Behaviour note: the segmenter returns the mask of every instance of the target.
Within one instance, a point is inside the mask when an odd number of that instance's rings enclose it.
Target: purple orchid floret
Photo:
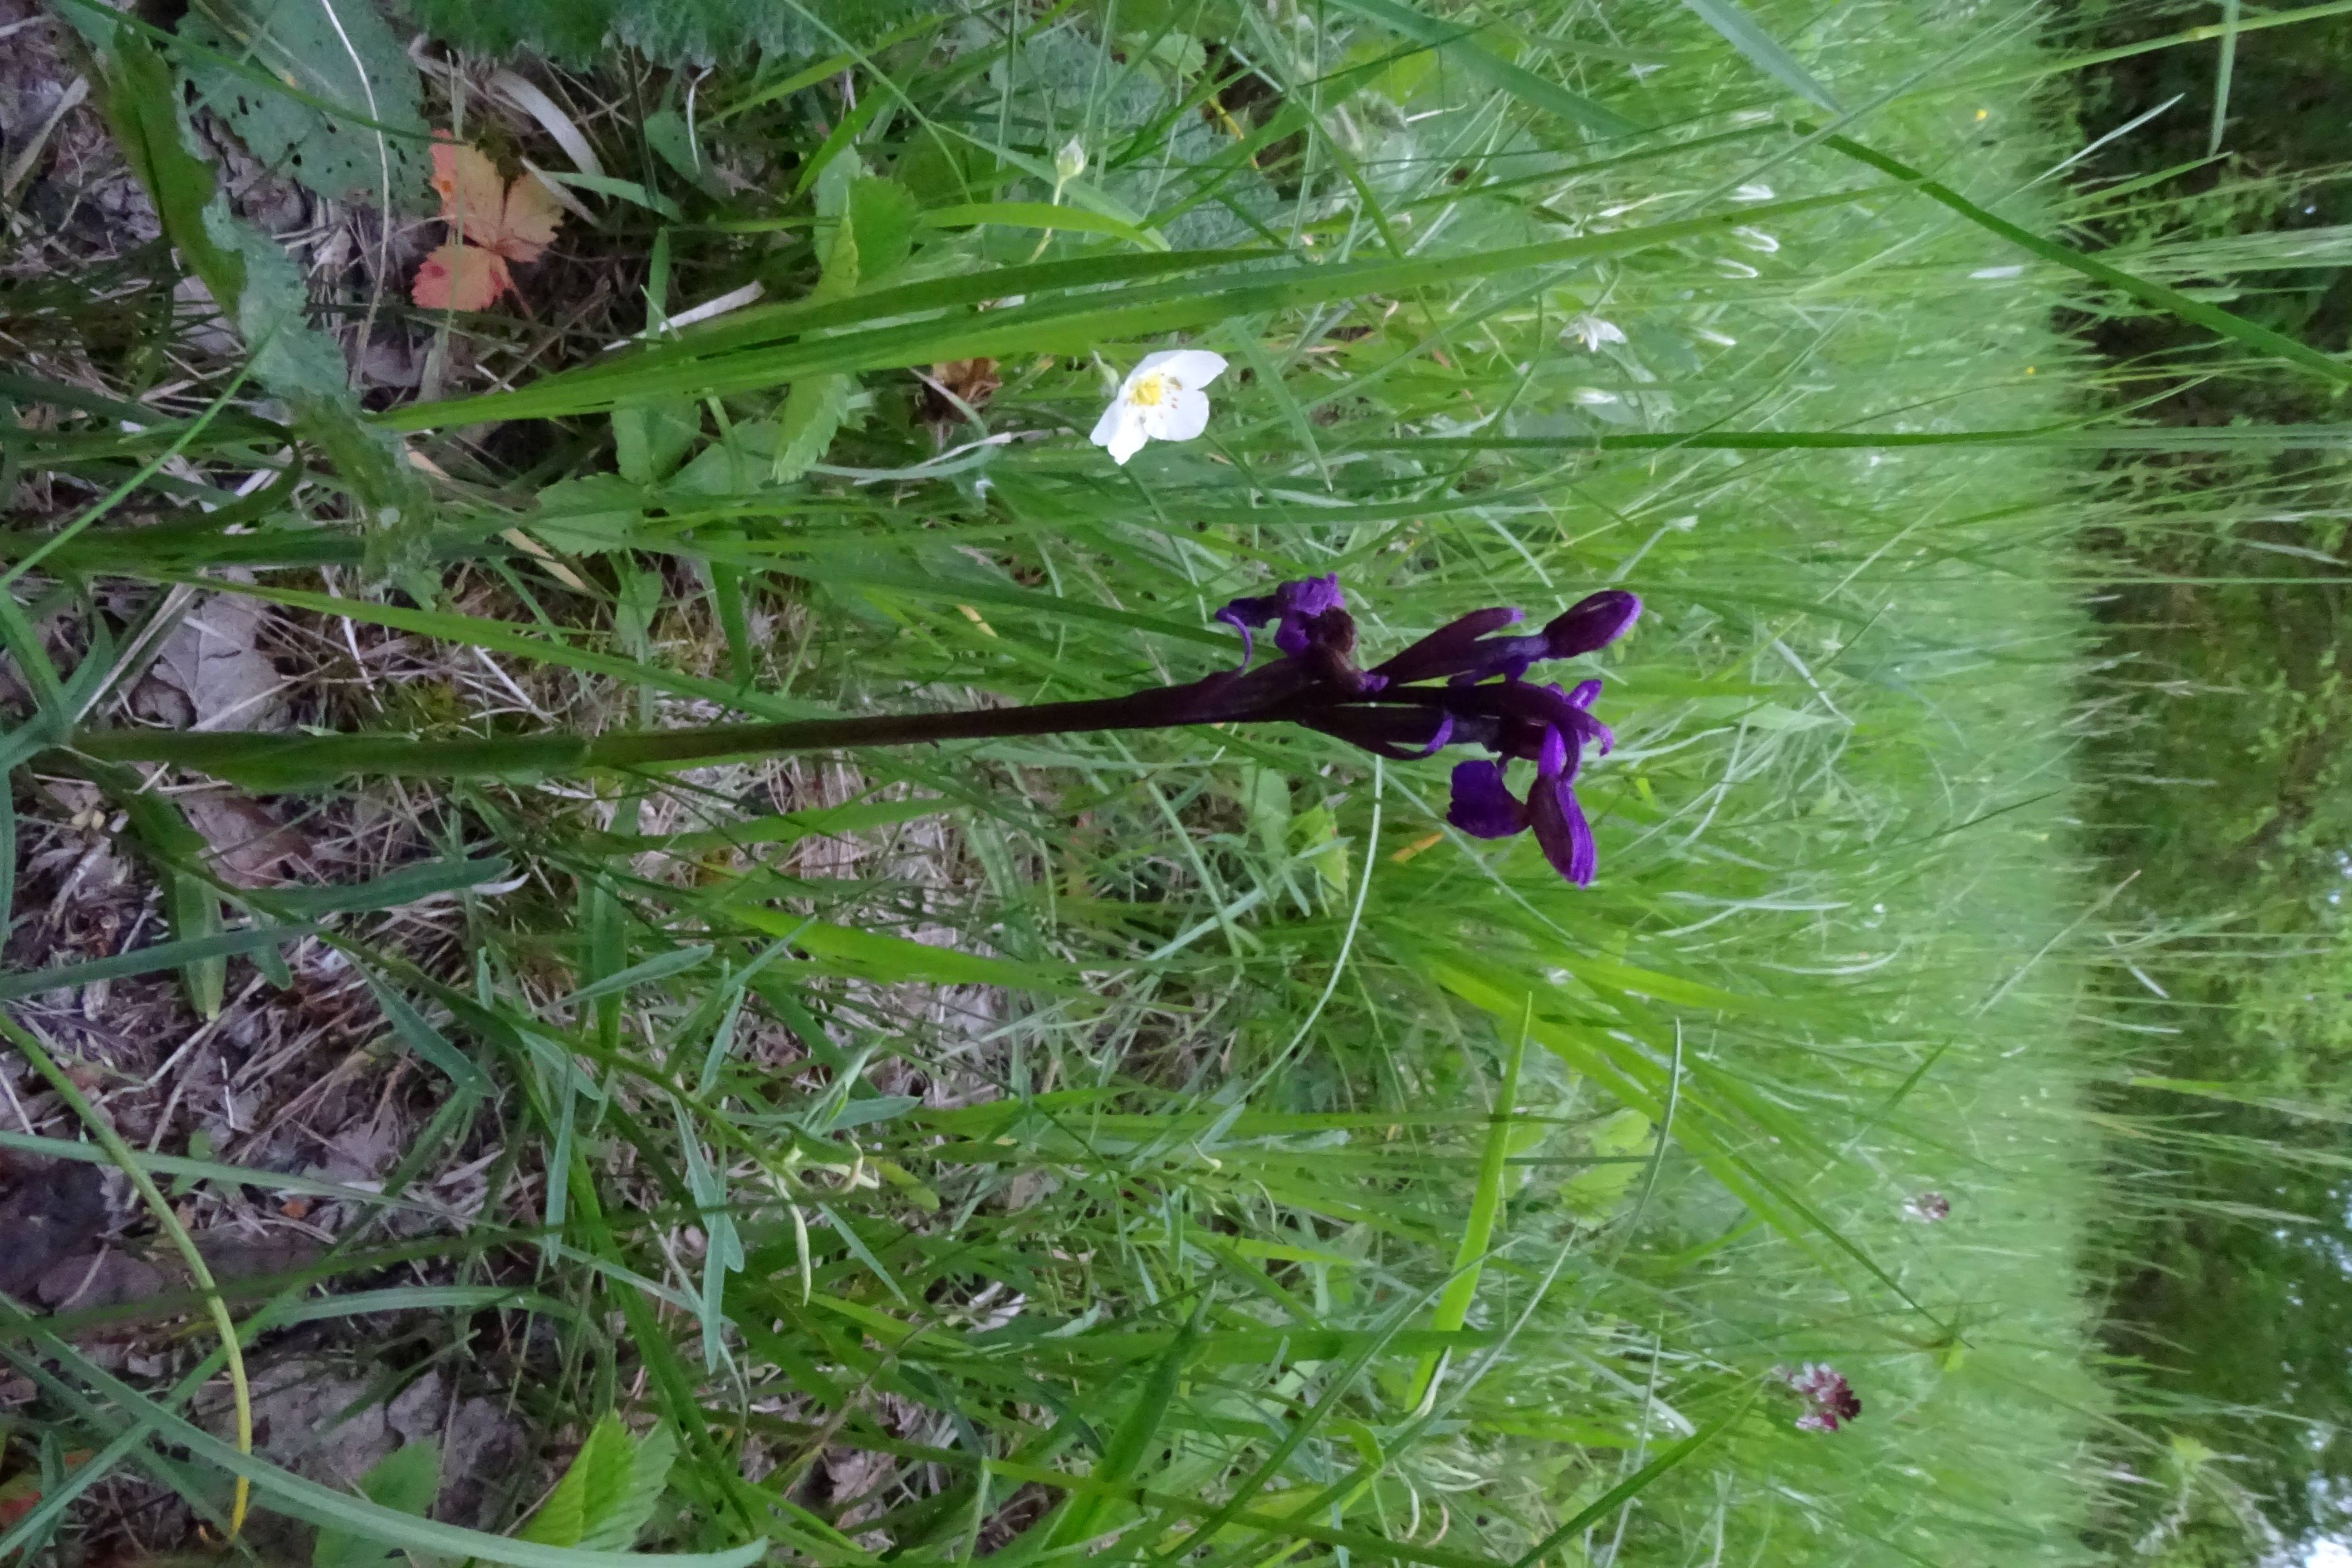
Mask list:
[[[1862,1403],[1844,1376],[1824,1363],[1807,1363],[1797,1373],[1776,1367],[1777,1374],[1810,1408],[1793,1423],[1799,1430],[1832,1433],[1861,1416]]]
[[[1276,622],[1276,645],[1281,652],[1296,658],[1305,653],[1313,640],[1313,626],[1328,611],[1345,609],[1345,598],[1335,573],[1324,576],[1279,584],[1272,595],[1236,598],[1216,612],[1215,618],[1235,627],[1244,637],[1244,671],[1249,668],[1254,657],[1254,628]]]
[[[1532,830],[1548,861],[1570,883],[1589,887],[1597,872],[1597,847],[1573,786],[1587,745],[1609,752],[1614,734],[1590,711],[1603,685],[1594,679],[1570,688],[1524,679],[1535,663],[1594,653],[1624,634],[1639,617],[1642,604],[1634,594],[1612,588],[1588,596],[1534,633],[1499,636],[1523,619],[1518,609],[1500,606],[1478,610],[1443,626],[1368,671],[1354,664],[1355,629],[1335,574],[1280,584],[1270,595],[1235,599],[1216,614],[1244,635],[1244,665],[1223,679],[1265,689],[1267,702],[1284,716],[1393,760],[1425,758],[1452,744],[1479,744],[1499,760],[1463,762],[1454,769],[1448,822],[1473,837],[1496,840]],[[1253,629],[1276,622],[1276,642],[1286,660],[1252,675]],[[1534,763],[1537,773],[1524,800],[1511,792],[1504,772],[1512,759]]]
[[[1628,632],[1639,618],[1643,606],[1637,595],[1622,590],[1606,590],[1588,596],[1545,626],[1543,634],[1553,658],[1577,657],[1598,651]]]

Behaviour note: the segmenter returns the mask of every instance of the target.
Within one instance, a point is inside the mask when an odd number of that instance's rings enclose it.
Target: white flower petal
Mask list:
[[[1174,441],[1193,440],[1203,432],[1210,415],[1210,402],[1204,395],[1188,386],[1179,391],[1151,433],[1156,438]]]
[[[1132,418],[1133,412],[1123,399],[1115,398],[1106,409],[1090,434],[1089,440],[1098,447],[1109,447],[1116,438],[1120,426]]]
[[[1107,422],[1113,423],[1107,438],[1100,441],[1117,464],[1122,467],[1147,444],[1150,435],[1145,421],[1132,413],[1122,409],[1123,416],[1112,422],[1106,416]]]
[[[1129,381],[1129,385],[1139,376],[1155,372],[1164,374],[1184,388],[1197,390],[1207,386],[1226,370],[1228,363],[1223,356],[1209,351],[1185,349],[1158,352],[1145,357]]]

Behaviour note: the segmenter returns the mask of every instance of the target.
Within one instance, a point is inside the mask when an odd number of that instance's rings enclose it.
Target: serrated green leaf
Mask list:
[[[539,510],[528,523],[530,532],[558,551],[577,554],[592,554],[628,546],[644,518],[645,498],[632,480],[609,475],[593,475],[558,481],[542,489],[538,497]],[[614,412],[616,435],[622,426],[622,411]]]
[[[883,178],[862,178],[853,181],[849,188],[847,220],[856,237],[858,281],[869,285],[881,281],[908,258],[918,217],[917,203],[911,194],[895,181]]]
[[[1644,1163],[1639,1157],[1650,1150],[1654,1125],[1649,1117],[1631,1108],[1619,1110],[1594,1125],[1585,1136],[1591,1154],[1599,1163],[1589,1165],[1562,1184],[1560,1193],[1563,1204],[1578,1216],[1594,1222],[1606,1218],[1622,1205]]]
[[[1335,815],[1327,807],[1319,805],[1295,817],[1291,829],[1295,850],[1313,867],[1317,878],[1318,900],[1327,911],[1345,907],[1352,887],[1352,870],[1349,845],[1339,836]]]
[[[332,200],[361,200],[402,211],[421,211],[428,169],[428,133],[421,114],[418,73],[389,26],[369,0],[200,0],[181,25],[182,35],[226,57],[245,59],[314,100],[271,91],[206,54],[190,50],[182,64],[198,92],[262,163]],[[407,137],[358,125],[315,107],[316,102],[332,103]]]
[[[517,1537],[545,1545],[610,1551],[627,1550],[650,1517],[663,1489],[677,1452],[674,1437],[658,1426],[641,1443],[633,1437],[618,1417],[609,1413],[599,1420],[557,1487]]]
[[[373,1466],[358,1482],[361,1493],[379,1505],[421,1518],[428,1513],[439,1489],[440,1457],[437,1442],[427,1438],[404,1444]],[[377,1542],[337,1525],[321,1527],[312,1552],[313,1568],[381,1568],[394,1562],[396,1554]]]
[[[799,478],[824,456],[845,416],[856,378],[833,373],[794,381],[786,398],[772,473],[772,479],[783,483]]]
[[[278,396],[291,400],[306,397],[333,405],[344,400],[347,376],[341,350],[333,341],[311,327],[307,315],[309,300],[301,271],[278,244],[231,214],[225,198],[216,196],[201,213],[206,233],[222,250],[235,254],[241,265],[243,287],[232,304],[236,326],[253,355],[252,372],[257,381]]]
[[[64,9],[100,52],[97,99],[120,147],[153,202],[164,233],[224,309],[231,310],[243,288],[242,265],[236,255],[213,241],[203,214],[216,194],[212,168],[194,152],[171,71],[153,47],[127,26],[99,23],[69,5]]]
[[[659,1502],[677,1456],[677,1442],[667,1426],[656,1426],[635,1443],[624,1491],[603,1518],[590,1524],[579,1544],[589,1549],[626,1550],[633,1546]]]
[[[680,469],[667,488],[671,494],[721,496],[744,495],[767,484],[779,441],[779,423],[772,420],[748,420],[738,423]]]
[[[1248,763],[1241,770],[1240,787],[1244,811],[1262,851],[1277,861],[1285,858],[1292,817],[1290,780],[1278,770]]]
[[[636,484],[654,484],[670,477],[702,432],[702,409],[689,398],[675,397],[614,408],[612,416],[617,468],[622,477]],[[541,502],[545,507],[548,492],[542,492]]]

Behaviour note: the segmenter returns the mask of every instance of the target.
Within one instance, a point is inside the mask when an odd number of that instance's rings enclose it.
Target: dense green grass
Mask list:
[[[2073,685],[2086,646],[2065,546],[2085,504],[2083,449],[2050,440],[1824,447],[1822,434],[1911,436],[2063,426],[2088,371],[2047,324],[2057,285],[1966,215],[1788,130],[1775,83],[1688,8],[1654,3],[1521,19],[1465,54],[1251,5],[1192,21],[1266,82],[1201,113],[1202,54],[1175,10],[1101,28],[1091,7],[1022,37],[942,26],[852,73],[886,108],[841,144],[832,86],[763,95],[784,70],[722,70],[698,89],[714,148],[786,172],[719,198],[605,124],[610,162],[662,183],[677,221],[614,200],[593,241],[669,312],[757,279],[772,300],[625,363],[561,341],[570,369],[519,375],[536,330],[499,316],[443,324],[488,374],[386,417],[443,476],[430,516],[374,528],[371,479],[347,466],[247,532],[92,528],[16,584],[18,625],[61,608],[82,627],[17,761],[79,718],[75,663],[111,655],[90,582],[155,590],[233,562],[321,651],[301,722],[444,739],[1104,696],[1230,662],[1213,609],[1274,579],[1337,570],[1374,651],[1497,601],[1545,616],[1603,583],[1638,588],[1650,606],[1634,637],[1593,664],[1620,745],[1587,779],[1603,869],[1590,891],[1562,887],[1526,841],[1486,847],[1445,829],[1443,763],[1384,764],[1306,732],[1075,736],[615,776],[406,784],[366,891],[342,900],[227,885],[163,807],[136,817],[184,938],[311,917],[389,1002],[382,1053],[412,1062],[403,1184],[488,1159],[489,1205],[468,1224],[404,1223],[420,1274],[390,1275],[386,1237],[352,1224],[325,1276],[400,1349],[378,1359],[363,1329],[332,1350],[392,1387],[437,1367],[575,1439],[607,1409],[679,1445],[651,1542],[715,1552],[763,1537],[808,1562],[1039,1560],[1117,1531],[1119,1556],[1473,1562],[2067,1563],[2114,1466],[2074,1264],[2100,1193],[2073,1028],[2092,1002],[2071,940],[2085,910]],[[2037,232],[2057,146],[2029,100],[2031,7],[1752,6],[1855,116],[1842,128]],[[1207,436],[1116,468],[1085,441],[1106,377],[1175,333],[1233,359]],[[1076,233],[1013,209],[919,226],[851,208],[870,263],[828,318],[792,314],[837,259],[842,184],[788,171],[835,145],[929,211],[1068,195]],[[91,1448],[162,1409],[29,1324],[5,1349],[47,1368],[41,1429]],[[929,462],[982,431],[926,426],[911,367],[985,352],[1002,363],[986,426],[1024,437]],[[111,485],[168,437],[66,419],[21,459]],[[551,1564],[520,1545],[415,1536],[258,1471],[256,1501],[446,1553]],[[1851,1376],[1864,1415],[1838,1434],[1801,1433],[1773,1371],[1811,1360]],[[270,465],[278,437],[226,415],[184,447],[208,480]],[[830,403],[851,412],[813,472],[776,481],[774,428]],[[383,819],[388,785],[360,779],[280,805],[323,825]],[[186,1492],[217,1510],[233,1456],[165,1424]],[[166,950],[216,1005],[267,943]],[[682,473],[612,445],[617,419],[697,429]],[[1172,247],[1247,250],[1231,271],[1142,277],[1146,225]],[[238,1313],[261,1363],[311,1279]],[[1559,83],[1649,131],[1601,138],[1560,117]],[[1076,195],[1036,173],[1075,134],[1091,168]],[[404,679],[363,679],[358,652],[397,633]],[[425,889],[456,898],[437,924],[381,912]],[[1659,432],[1761,434],[1761,444],[1622,440]],[[133,802],[137,778],[45,754]],[[1626,339],[1595,351],[1564,333],[1591,314]],[[1950,1198],[1943,1224],[1906,1220],[1923,1191]],[[1490,64],[1516,55],[1550,96]]]

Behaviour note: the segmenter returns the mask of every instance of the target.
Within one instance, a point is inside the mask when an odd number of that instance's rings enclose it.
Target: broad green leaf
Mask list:
[[[850,395],[856,384],[853,377],[837,374],[826,374],[794,381],[788,393],[777,435],[770,477],[779,483],[797,479],[824,457],[846,414]]]
[[[188,50],[182,64],[205,104],[224,118],[258,161],[332,201],[362,201],[403,213],[421,211],[429,171],[429,135],[421,113],[418,72],[378,7],[365,0],[207,0],[182,19],[181,35],[207,48]],[[230,58],[247,59],[273,83],[284,83],[304,96],[275,90],[228,67]],[[407,134],[369,129],[315,107],[321,102],[348,107],[353,116]]]
[[[656,484],[668,478],[701,434],[703,412],[700,406],[688,398],[672,397],[615,407],[611,416],[614,437],[616,467],[623,478],[637,485]],[[541,491],[542,509],[548,504],[548,491]]]
[[[1599,1121],[1585,1136],[1591,1153],[1601,1162],[1587,1167],[1561,1184],[1561,1201],[1571,1212],[1591,1223],[1604,1220],[1622,1203],[1643,1163],[1639,1156],[1652,1145],[1654,1126],[1650,1119],[1636,1110],[1622,1109]]]
[[[866,177],[856,180],[849,185],[845,220],[855,236],[856,261],[854,287],[872,287],[883,281],[908,258],[919,214],[914,197],[903,186],[889,179]]]
[[[428,1514],[437,1494],[440,1481],[440,1456],[437,1443],[430,1438],[405,1443],[372,1467],[359,1480],[360,1491],[375,1504],[422,1518]],[[382,1568],[395,1562],[397,1552],[340,1526],[321,1527],[313,1548],[312,1568]]]

